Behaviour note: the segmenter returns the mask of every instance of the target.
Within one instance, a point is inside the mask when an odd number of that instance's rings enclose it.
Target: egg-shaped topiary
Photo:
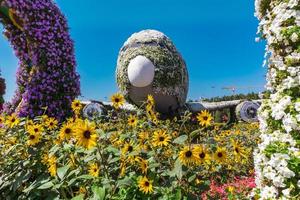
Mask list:
[[[173,43],[167,36],[160,32],[155,30],[143,30],[143,31],[133,34],[124,44],[119,53],[116,72],[117,83],[121,92],[123,93],[128,101],[136,105],[141,105],[146,99],[148,94],[152,94],[156,102],[156,110],[162,113],[168,113],[173,112],[184,105],[187,97],[189,82],[188,73],[185,62]]]

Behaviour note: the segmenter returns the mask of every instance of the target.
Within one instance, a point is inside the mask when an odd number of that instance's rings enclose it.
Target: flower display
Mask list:
[[[45,199],[52,195],[58,199],[122,199],[126,200],[139,199],[246,199],[255,185],[253,175],[253,160],[251,156],[257,144],[259,133],[257,132],[258,124],[238,123],[229,128],[224,124],[216,124],[212,119],[209,128],[194,122],[192,113],[186,113],[173,119],[163,120],[158,117],[155,124],[152,117],[145,108],[154,105],[152,100],[143,103],[143,107],[131,112],[113,107],[107,111],[107,116],[100,116],[89,121],[81,117],[81,107],[68,119],[56,123],[52,117],[46,115],[38,116],[33,119],[4,115],[2,122],[15,117],[19,121],[11,127],[8,123],[0,127],[0,180],[5,180],[0,182],[0,199]],[[133,126],[127,121],[131,118],[138,119],[138,124]],[[272,187],[263,191],[270,196]],[[289,171],[283,171],[287,177],[293,174]],[[266,174],[271,176],[272,168]],[[274,165],[278,163],[278,160],[274,160]],[[156,112],[152,110],[155,117]],[[284,155],[279,158],[283,159]]]
[[[270,91],[259,110],[259,114],[261,137],[261,142],[254,154],[256,181],[257,186],[256,191],[260,199],[298,199],[300,191],[299,183],[300,177],[300,145],[299,141],[300,119],[299,99],[300,93],[299,89],[300,84],[299,80],[300,74],[300,55],[299,51],[300,37],[300,2],[297,0],[279,1],[271,0],[255,0],[256,11],[256,15],[260,21],[258,32],[267,43],[266,48],[266,58],[265,65],[268,65],[267,83],[266,88]]]
[[[10,42],[20,63],[17,73],[17,82],[18,88],[11,103],[5,106],[5,111],[9,114],[15,112],[21,117],[28,116],[32,118],[39,115],[46,114],[60,120],[71,115],[71,102],[80,94],[79,77],[75,70],[76,63],[75,60],[73,43],[69,36],[67,23],[65,18],[52,0],[4,0],[0,2],[0,21],[4,24],[5,30],[4,34]]]

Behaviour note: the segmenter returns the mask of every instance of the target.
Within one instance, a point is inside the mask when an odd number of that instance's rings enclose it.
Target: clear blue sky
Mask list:
[[[253,89],[241,89],[236,92],[244,93],[255,91],[262,91],[265,80],[264,76],[266,71],[262,66],[264,51],[264,43],[256,43],[255,39],[258,22],[254,16],[254,1],[236,0],[225,1],[221,0],[210,1],[188,0],[126,0],[78,0],[74,1],[68,0],[56,0],[59,6],[68,19],[72,38],[75,42],[76,56],[78,64],[77,69],[81,77],[81,83],[82,99],[103,99],[110,96],[118,90],[115,81],[115,69],[118,51],[127,38],[133,33],[145,29],[156,29],[163,32],[171,38],[183,56],[187,64],[190,76],[190,83],[189,98],[196,99],[200,97],[208,97],[231,94],[231,92],[223,90],[220,87],[233,85],[238,87],[251,86],[260,87]],[[10,100],[14,92],[15,86],[15,74],[18,62],[15,57],[9,44],[4,37],[0,35],[0,68],[7,83],[6,100]],[[4,30],[0,24],[0,31]]]

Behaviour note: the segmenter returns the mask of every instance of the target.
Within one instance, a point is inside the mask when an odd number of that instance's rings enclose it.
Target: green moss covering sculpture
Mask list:
[[[125,96],[128,101],[137,105],[139,105],[146,99],[148,94],[153,95],[156,102],[156,110],[163,113],[168,113],[173,112],[185,104],[187,96],[189,83],[188,72],[184,61],[171,40],[161,32],[153,30],[145,30],[138,33],[133,34],[124,44],[119,53],[116,73],[117,81],[120,90]],[[128,76],[128,67],[132,61],[138,57],[149,62],[143,68],[146,69],[147,73],[151,72],[150,66],[154,66],[154,76],[152,81],[150,78],[151,83],[146,86],[142,85],[144,87],[136,87],[130,80]],[[149,74],[141,74],[140,66],[133,65],[135,66],[130,70],[137,74],[135,77],[139,76],[141,82],[145,81],[142,79],[149,79]]]

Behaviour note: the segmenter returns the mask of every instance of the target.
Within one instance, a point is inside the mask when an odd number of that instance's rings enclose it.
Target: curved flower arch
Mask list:
[[[4,34],[10,42],[19,60],[19,67],[17,73],[17,82],[18,88],[11,103],[5,106],[5,111],[9,113],[16,112],[20,116],[26,116],[33,117],[39,115],[46,114],[61,119],[69,115],[71,103],[74,98],[80,94],[79,76],[75,70],[76,62],[75,62],[73,42],[69,36],[67,23],[65,18],[52,0],[0,0],[0,21],[4,24],[5,30]]]
[[[259,113],[261,136],[261,143],[254,155],[256,176],[257,191],[261,199],[299,199],[300,189],[300,88],[300,0],[256,0],[256,15],[260,21],[259,32],[263,38],[267,40],[266,51],[266,65],[268,65],[267,86],[269,92],[260,109]]]

